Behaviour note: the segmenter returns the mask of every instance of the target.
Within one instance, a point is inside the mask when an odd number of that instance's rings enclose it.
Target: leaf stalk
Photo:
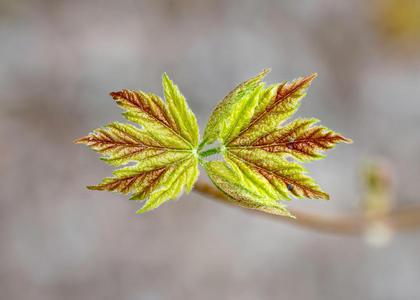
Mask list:
[[[199,155],[202,158],[207,157],[221,152],[222,149],[221,146],[213,148],[200,152]]]

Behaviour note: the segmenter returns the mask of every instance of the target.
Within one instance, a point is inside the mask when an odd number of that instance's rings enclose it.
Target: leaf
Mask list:
[[[313,119],[299,119],[284,127],[277,127],[295,112],[299,106],[299,101],[306,95],[305,91],[316,74],[296,80],[289,84],[285,83],[277,84],[266,87],[261,86],[256,88],[245,97],[235,104],[230,114],[226,119],[219,136],[222,143],[222,152],[227,162],[237,175],[241,184],[246,188],[266,198],[290,200],[290,196],[301,198],[320,198],[329,199],[329,195],[323,191],[311,178],[306,175],[307,171],[297,163],[288,162],[284,157],[291,156],[300,161],[310,161],[324,157],[318,153],[332,148],[339,142],[350,142],[352,141],[321,126],[310,127],[319,120]]]
[[[138,213],[144,212],[155,208],[179,195],[182,191],[184,186],[188,185],[188,192],[198,176],[197,161],[195,155],[189,155],[171,164],[162,164],[155,167],[141,167],[140,164],[132,167],[128,167],[117,170],[113,173],[114,177],[106,178],[98,186],[89,186],[88,188],[94,190],[104,190],[118,192],[125,194],[132,193],[130,200],[142,201],[147,199],[146,203]]]
[[[209,161],[203,165],[212,182],[226,197],[230,201],[242,207],[254,209],[273,214],[282,215],[293,217],[284,207],[284,204],[278,203],[277,201],[267,198],[265,198],[254,191],[240,184],[239,178],[235,172],[227,166],[226,162],[218,161]]]
[[[249,92],[259,85],[264,76],[271,70],[267,69],[262,72],[254,77],[242,83],[237,86],[224,97],[222,101],[218,104],[212,113],[209,119],[205,129],[202,141],[200,144],[199,149],[202,149],[204,146],[209,145],[216,141],[218,137],[220,130],[221,124],[227,115],[229,115],[232,108],[237,102]]]
[[[251,121],[241,131],[236,137],[229,142],[230,145],[234,145],[249,144],[273,130],[282,122],[295,113],[299,105],[299,100],[303,98],[306,95],[305,90],[316,75],[314,74],[303,78],[298,79],[289,84],[283,83],[269,86],[264,90],[265,94],[256,106]]]
[[[167,107],[164,103],[158,96],[141,92],[125,90],[109,93],[124,110],[128,111],[123,114],[127,119],[141,125],[144,129],[150,133],[164,145],[170,147],[175,146],[179,148],[192,149],[196,148],[199,138],[198,127],[195,117],[189,108],[184,98],[177,88],[164,73],[163,79],[163,83],[166,100],[168,104]]]
[[[164,74],[163,83],[167,105],[156,95],[126,90],[110,93],[118,104],[128,112],[122,114],[128,119],[141,125],[142,130],[131,125],[115,122],[102,129],[98,129],[87,136],[74,142],[83,143],[103,155],[103,160],[115,166],[124,165],[131,162],[135,162],[135,166],[130,166],[114,171],[113,177],[105,178],[99,185],[87,187],[93,190],[104,190],[123,193],[123,194],[132,193],[131,200],[143,201],[147,200],[140,212],[151,210],[180,194],[185,185],[189,193],[198,176],[197,148],[199,136],[195,117],[189,108],[184,98],[172,81]]]
[[[250,92],[246,95],[237,103],[233,107],[232,111],[230,115],[222,125],[220,136],[220,140],[224,143],[234,137],[240,132],[241,128],[249,122],[252,117],[254,110],[254,108],[258,102],[262,94],[262,85]]]
[[[329,199],[329,195],[321,190],[315,182],[309,177],[303,174],[308,173],[300,164],[289,162],[275,154],[258,149],[231,149],[225,153],[226,159],[230,165],[235,167],[240,175],[244,178],[242,182],[247,186],[251,186],[256,181],[259,185],[259,190],[267,195],[277,199],[278,198],[290,200],[289,194],[299,198],[318,198]],[[248,183],[249,179],[253,183]]]
[[[163,75],[163,83],[165,96],[168,106],[170,112],[174,118],[177,125],[182,136],[183,136],[196,148],[198,144],[199,135],[199,131],[197,122],[195,117],[191,110],[189,109],[184,97],[180,92],[177,87],[168,77],[165,72]]]
[[[252,143],[252,147],[257,147],[268,152],[277,153],[287,156],[290,155],[300,161],[311,161],[323,158],[325,157],[318,152],[331,149],[340,142],[352,143],[352,141],[332,131],[325,127],[320,126],[310,127],[320,121],[316,119],[298,119],[288,125],[281,128],[276,129]]]
[[[189,149],[184,149],[168,148],[163,145],[148,132],[138,129],[131,125],[115,122],[105,127],[105,129],[97,129],[89,135],[76,141],[78,143],[84,143],[96,151],[107,157],[101,159],[111,164],[117,166],[126,164],[132,161],[138,161],[143,165],[150,164],[154,164],[156,160],[167,161],[179,155],[187,155],[190,153]]]
[[[266,86],[261,80],[269,72],[265,69],[262,73],[242,83],[235,88],[217,105],[210,118],[205,130],[203,140],[199,144],[199,132],[196,119],[178,88],[167,76],[163,73],[163,87],[166,103],[156,95],[139,91],[124,90],[110,93],[118,105],[125,110],[123,114],[127,120],[140,124],[141,129],[132,125],[115,122],[97,130],[74,142],[85,144],[102,155],[102,160],[115,166],[123,166],[99,184],[88,188],[94,190],[104,190],[126,194],[131,193],[131,200],[144,201],[144,205],[137,213],[151,210],[180,195],[184,189],[189,193],[198,177],[198,161],[204,167],[210,178],[217,187],[229,200],[241,206],[279,215],[292,216],[278,200],[290,200],[290,196],[329,199],[328,195],[307,175],[307,171],[299,164],[287,161],[288,156],[302,162],[323,158],[320,152],[330,149],[340,142],[350,143],[351,141],[325,127],[315,125],[317,119],[298,119],[282,127],[278,127],[298,109],[300,99],[304,97],[307,89],[315,74],[292,82]],[[203,158],[219,153],[223,154],[226,161],[207,161]],[[199,151],[205,146],[215,142],[218,137],[222,145],[203,151]]]

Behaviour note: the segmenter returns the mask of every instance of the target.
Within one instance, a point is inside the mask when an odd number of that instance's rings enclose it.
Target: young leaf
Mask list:
[[[179,154],[186,155],[190,153],[190,149],[176,148],[170,148],[164,145],[150,133],[144,130],[140,130],[131,125],[114,122],[104,128],[106,129],[97,129],[92,133],[87,136],[76,141],[78,143],[84,143],[106,157],[101,159],[115,166],[123,165],[133,161],[137,161],[143,164],[149,163],[150,161],[163,160]]]
[[[252,146],[257,147],[268,152],[275,153],[286,156],[289,155],[302,162],[307,161],[311,161],[323,158],[325,157],[318,152],[331,149],[340,142],[352,143],[350,142],[352,141],[332,131],[325,127],[319,126],[310,127],[320,121],[316,119],[296,119],[295,121],[284,127],[276,129],[252,143]]]
[[[139,91],[132,91],[126,90],[109,93],[124,110],[128,111],[123,114],[127,119],[140,125],[163,144],[169,147],[175,147],[185,149],[195,149],[197,146],[199,135],[195,116],[189,108],[184,98],[177,88],[168,78],[165,73],[163,79],[163,83],[167,105],[157,96]]]
[[[285,160],[284,156],[291,156],[301,161],[305,161],[323,158],[318,152],[330,149],[339,142],[352,142],[345,138],[324,127],[310,127],[318,121],[314,119],[299,119],[284,127],[278,128],[281,123],[292,115],[298,108],[300,99],[306,95],[305,91],[316,74],[307,77],[296,80],[289,84],[285,83],[256,88],[249,94],[253,100],[244,97],[234,106],[219,135],[222,145],[222,152],[227,162],[235,172],[243,186],[265,197],[272,199],[290,199],[289,195],[301,198],[320,198],[329,199],[329,195],[321,190],[317,184],[309,177],[305,175],[305,169],[296,163],[291,163]]]
[[[248,144],[270,132],[276,128],[282,122],[295,113],[299,105],[299,100],[303,98],[306,94],[305,92],[311,81],[317,76],[314,74],[303,78],[298,79],[289,84],[283,83],[270,86],[265,89],[265,94],[256,106],[251,120],[241,131],[238,135],[228,142],[229,145],[235,146],[243,144]]]
[[[131,125],[115,122],[102,129],[98,129],[86,137],[74,141],[78,143],[84,143],[104,156],[103,160],[115,166],[125,165],[130,162],[136,162],[134,166],[125,167],[115,171],[113,177],[105,178],[99,185],[87,187],[94,190],[104,190],[124,193],[122,194],[132,193],[131,199],[140,201],[147,200],[140,212],[148,211],[175,197],[180,194],[186,185],[188,193],[198,176],[198,167],[196,151],[199,135],[195,117],[186,103],[184,98],[172,81],[164,74],[163,83],[167,105],[158,97],[152,94],[127,90],[111,93],[111,95],[121,107],[128,111],[123,114],[128,120],[138,123],[142,126],[141,130]]]
[[[290,200],[288,193],[299,198],[318,198],[329,199],[329,195],[321,190],[317,184],[309,177],[303,174],[308,173],[300,164],[289,162],[275,154],[258,149],[241,149],[235,148],[225,152],[225,157],[229,164],[236,169],[243,180],[241,181],[247,186],[252,186],[253,183],[258,182],[260,193],[265,193],[265,195],[270,196],[276,199],[281,198],[281,199]],[[251,184],[247,181],[252,180]],[[256,181],[255,178],[260,179]]]
[[[177,125],[181,134],[191,143],[194,148],[198,146],[199,132],[198,125],[195,117],[191,110],[189,109],[184,97],[180,92],[176,85],[171,81],[165,73],[163,75],[163,82],[165,98],[168,104],[168,107],[170,112],[174,118]]]
[[[243,126],[247,124],[252,117],[254,109],[259,100],[261,96],[262,86],[259,86],[252,91],[245,95],[239,102],[234,105],[229,117],[226,121],[222,123],[220,134],[220,140],[224,143],[232,138],[238,134]]]
[[[221,161],[209,161],[202,164],[214,185],[225,195],[228,200],[240,206],[263,211],[268,213],[288,216],[293,217],[284,207],[284,205],[272,199],[263,197],[254,191],[240,184],[240,181],[236,173],[228,167],[226,163]]]
[[[203,165],[212,181],[227,198],[241,206],[275,214],[292,216],[277,199],[290,199],[290,194],[296,197],[319,198],[330,198],[307,174],[306,170],[297,163],[288,162],[285,157],[290,156],[299,161],[310,161],[324,157],[319,152],[333,148],[338,142],[352,142],[325,127],[313,126],[319,120],[311,119],[298,119],[284,127],[277,127],[296,111],[302,98],[314,75],[296,80],[289,84],[285,83],[266,86],[260,81],[269,71],[265,71],[239,85],[220,102],[211,116],[206,128],[202,142],[199,145],[199,133],[196,119],[176,85],[163,73],[163,85],[166,103],[157,96],[139,91],[124,90],[110,94],[122,108],[127,111],[123,114],[127,119],[141,125],[141,130],[131,125],[114,122],[74,142],[83,143],[103,155],[103,160],[115,166],[125,165],[131,162],[136,163],[114,171],[113,176],[105,178],[99,185],[87,187],[94,190],[103,190],[132,194],[131,200],[145,201],[144,207],[137,212],[149,211],[178,196],[185,189],[189,192],[198,176],[198,161]],[[204,157],[223,152],[226,162],[216,161],[205,161]],[[221,146],[199,152],[205,146],[213,142],[218,138],[222,141]]]
[[[210,117],[207,124],[205,129],[203,138],[200,144],[199,149],[201,149],[205,146],[211,144],[217,140],[220,130],[221,123],[222,123],[226,116],[228,116],[233,106],[249,92],[259,85],[264,76],[271,70],[267,69],[262,72],[254,77],[242,83],[237,86],[225,96],[221,102],[217,105]]]

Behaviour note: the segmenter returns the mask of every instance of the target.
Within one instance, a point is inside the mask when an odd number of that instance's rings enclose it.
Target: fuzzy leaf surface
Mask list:
[[[219,138],[223,145],[223,155],[230,167],[234,170],[243,186],[265,198],[290,200],[290,196],[301,198],[318,198],[329,199],[329,195],[323,191],[310,177],[306,175],[307,171],[299,164],[287,161],[284,157],[291,156],[299,161],[310,161],[324,157],[319,152],[333,148],[339,142],[352,142],[325,127],[318,126],[310,127],[319,120],[313,119],[298,119],[286,126],[279,127],[284,121],[294,114],[300,105],[300,101],[306,94],[306,90],[316,74],[288,83],[275,84],[265,87],[261,85],[249,93],[250,97],[244,97],[234,105],[230,114],[225,120]]]
[[[226,197],[230,201],[238,205],[243,207],[262,211],[273,214],[288,216],[293,217],[284,207],[284,205],[272,199],[263,197],[253,190],[246,187],[241,184],[237,174],[224,162],[220,161],[209,161],[203,165],[209,177],[213,183]]]
[[[115,171],[112,177],[105,178],[99,185],[87,187],[93,190],[104,190],[123,193],[123,194],[132,193],[131,199],[141,201],[147,200],[140,212],[148,211],[157,207],[163,203],[178,196],[185,187],[189,193],[198,176],[198,165],[196,153],[199,136],[195,117],[189,108],[184,98],[172,81],[164,73],[163,84],[167,105],[157,96],[138,91],[125,90],[111,93],[111,95],[122,108],[127,111],[123,114],[127,119],[141,125],[141,129],[131,125],[115,122],[101,129],[97,129],[87,136],[74,142],[83,143],[103,155],[103,160],[115,166],[125,165],[131,162],[136,162],[133,166],[124,167]]]
[[[265,70],[257,75],[241,83],[228,93],[220,102],[216,107],[212,113],[209,119],[205,129],[202,141],[199,148],[200,149],[207,145],[211,144],[217,140],[219,133],[221,129],[221,125],[226,116],[230,114],[232,107],[246,95],[261,83],[261,81],[264,77],[270,70]]]
[[[302,162],[325,158],[319,151],[325,151],[334,148],[335,145],[341,142],[351,143],[352,141],[331,130],[330,131],[327,127],[319,126],[310,127],[320,121],[316,119],[303,119],[299,118],[284,127],[278,128],[269,133],[252,143],[252,147],[256,147],[271,153],[275,153],[286,156],[291,156]]]

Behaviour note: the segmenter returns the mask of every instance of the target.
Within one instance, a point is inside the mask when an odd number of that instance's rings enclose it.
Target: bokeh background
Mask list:
[[[113,171],[86,147],[72,144],[73,139],[85,136],[90,130],[123,118],[108,93],[120,89],[140,89],[161,95],[161,75],[165,70],[180,87],[203,128],[213,107],[236,84],[271,66],[268,82],[284,81],[315,72],[319,73],[297,115],[320,118],[323,124],[355,140],[353,145],[340,145],[330,152],[327,159],[305,165],[312,175],[331,196],[332,201],[298,200],[291,205],[307,211],[336,214],[359,211],[362,196],[361,173],[364,162],[379,158],[387,162],[394,178],[395,206],[419,205],[420,155],[420,0],[369,0],[231,1],[213,0],[85,1],[0,0],[0,299],[384,299],[418,299],[420,295],[420,232],[398,234],[380,247],[371,246],[364,238],[335,235],[304,229],[251,214],[245,210],[221,204],[194,192],[144,215],[134,214],[139,205],[118,194],[88,191],[84,186],[95,184]]]

